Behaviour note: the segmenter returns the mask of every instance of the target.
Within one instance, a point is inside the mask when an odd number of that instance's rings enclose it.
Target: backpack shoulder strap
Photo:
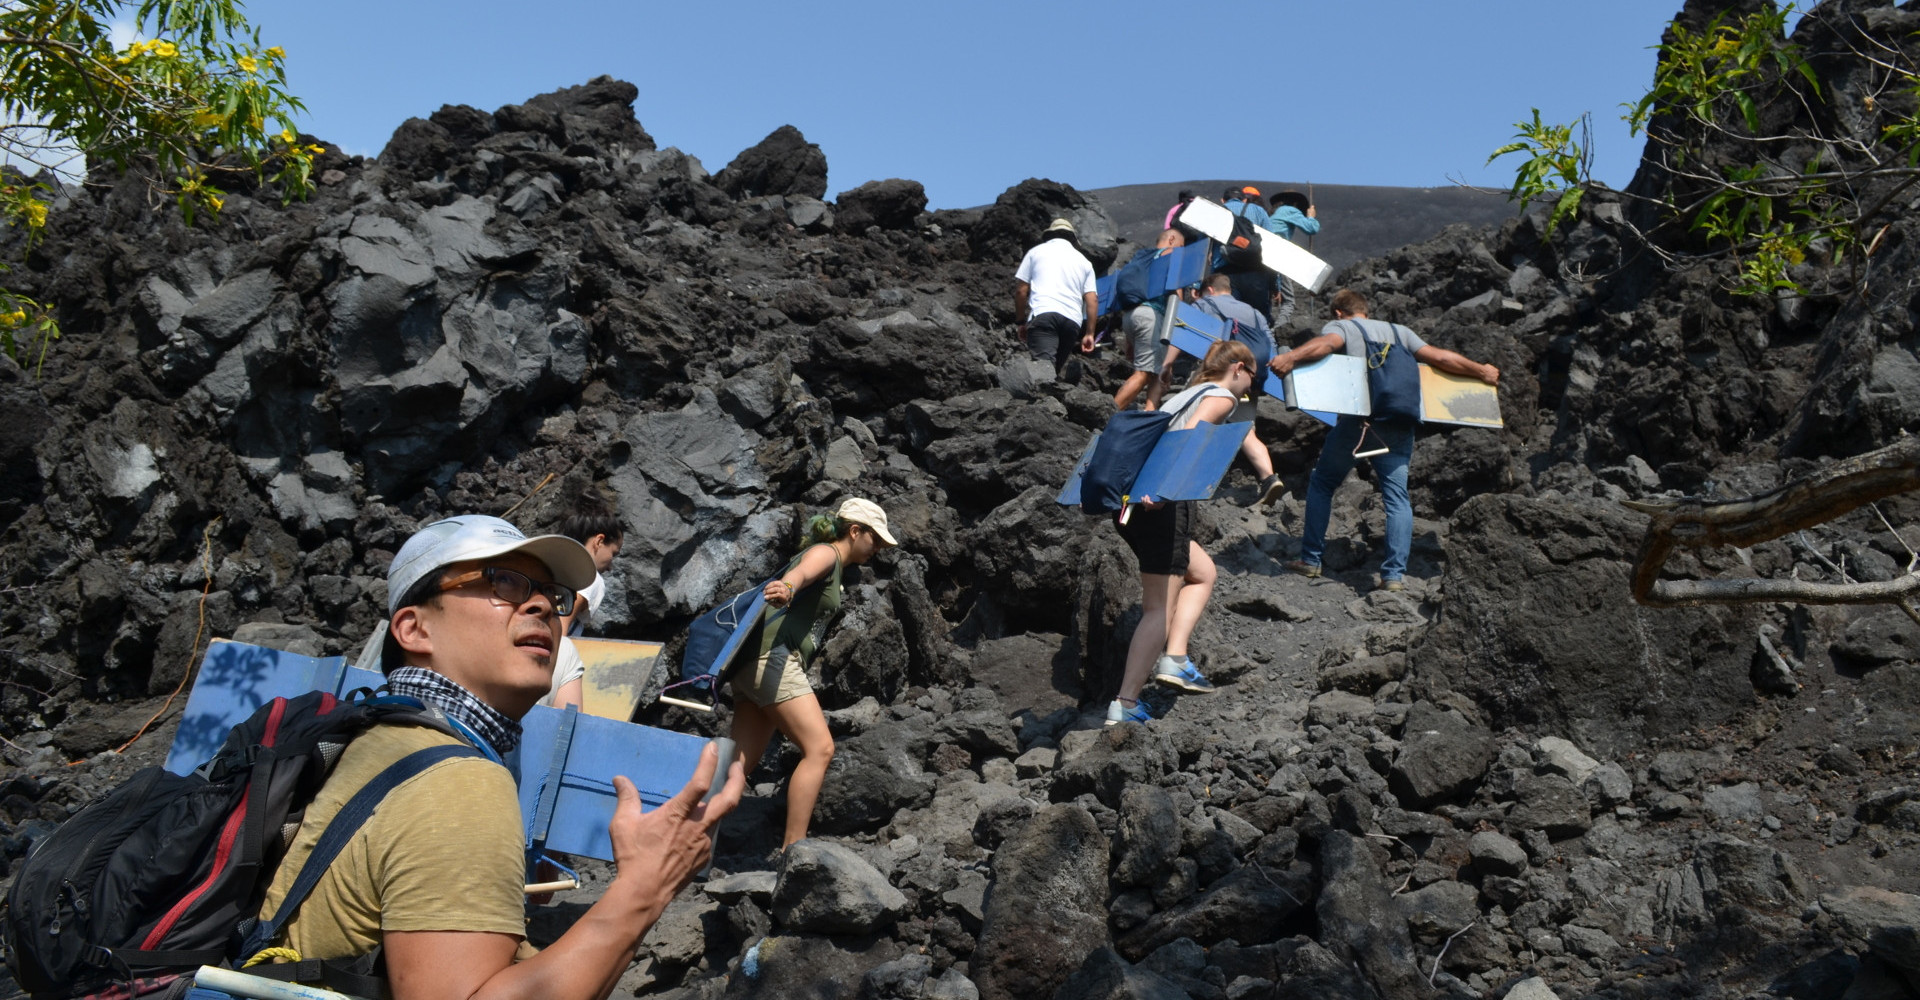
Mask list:
[[[393,789],[437,764],[450,759],[465,757],[485,758],[481,751],[463,743],[455,745],[439,745],[416,751],[389,766],[355,794],[330,821],[271,920],[258,924],[248,936],[241,950],[242,957],[253,954],[273,940],[351,839],[372,815],[380,803]]]

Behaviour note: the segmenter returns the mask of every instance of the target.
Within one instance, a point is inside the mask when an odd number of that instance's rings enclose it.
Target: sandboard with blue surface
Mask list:
[[[1189,306],[1176,306],[1177,311],[1168,343],[1183,353],[1202,359],[1212,345],[1227,335],[1227,321],[1205,310]],[[1275,399],[1286,400],[1285,383],[1268,369],[1263,373],[1262,390]]]
[[[668,799],[691,778],[707,738],[536,705],[521,721],[524,733],[518,751],[507,760],[519,787],[522,816],[529,847],[612,861],[606,826],[617,800],[611,781],[614,774],[626,775],[638,787],[644,809],[651,810]],[[344,657],[313,657],[217,639],[208,647],[165,765],[173,773],[188,774],[219,750],[229,730],[275,697],[293,697],[320,689],[343,697],[358,688],[377,688],[385,682],[382,674],[348,665]]]
[[[1211,499],[1246,436],[1253,429],[1251,422],[1215,424],[1202,422],[1190,429],[1170,431],[1163,434],[1128,492],[1129,502],[1202,500]]]
[[[1158,299],[1181,288],[1197,285],[1205,277],[1209,248],[1204,244],[1195,244],[1174,249],[1153,259],[1149,265],[1148,276],[1147,299]],[[1098,314],[1103,315],[1114,309],[1118,272],[1096,279],[1096,292],[1098,299]]]

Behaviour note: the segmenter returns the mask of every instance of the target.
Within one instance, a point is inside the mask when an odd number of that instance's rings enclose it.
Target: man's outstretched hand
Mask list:
[[[660,890],[660,906],[664,906],[711,859],[712,831],[722,817],[738,805],[745,788],[744,766],[737,760],[730,763],[723,788],[710,800],[703,802],[712,786],[720,765],[717,744],[711,742],[703,749],[699,764],[690,780],[676,795],[651,812],[642,812],[640,795],[631,781],[622,775],[612,779],[618,798],[609,832],[619,876],[642,879]]]

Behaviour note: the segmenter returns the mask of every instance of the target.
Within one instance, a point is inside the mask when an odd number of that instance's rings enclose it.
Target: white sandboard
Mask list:
[[[1315,293],[1322,290],[1333,274],[1331,265],[1290,241],[1264,229],[1258,229],[1263,264]],[[1183,209],[1177,220],[1224,244],[1232,235],[1234,213],[1218,203],[1196,198]]]
[[[1368,416],[1371,412],[1365,359],[1337,352],[1312,363],[1294,368],[1285,378],[1285,401],[1288,408],[1347,415]]]

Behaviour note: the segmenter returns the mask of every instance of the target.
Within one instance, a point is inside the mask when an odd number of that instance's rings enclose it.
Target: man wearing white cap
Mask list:
[[[635,787],[623,776],[614,779],[618,802],[609,830],[619,871],[605,894],[555,944],[536,954],[525,942],[523,829],[512,775],[497,761],[520,740],[519,720],[549,689],[561,620],[596,573],[593,560],[579,543],[558,534],[529,538],[500,518],[468,514],[427,525],[404,544],[388,570],[390,629],[382,657],[390,690],[440,709],[487,758],[449,758],[395,788],[344,849],[273,944],[309,959],[348,959],[382,949],[395,1000],[496,995],[605,999],[631,961],[642,937],[711,851],[710,828],[738,802],[745,780],[736,767],[719,794],[702,806],[717,769],[717,752],[708,749],[688,786],[661,807],[643,816]],[[432,728],[381,725],[351,743],[315,799],[264,900],[262,917],[272,915],[330,820],[359,788],[401,756],[457,738]]]
[[[1047,228],[1040,243],[1026,253],[1016,272],[1015,315],[1018,335],[1033,358],[1052,362],[1057,371],[1073,338],[1078,334],[1082,353],[1093,350],[1098,307],[1095,273],[1091,264],[1076,246],[1076,232],[1070,220],[1057,217]]]

